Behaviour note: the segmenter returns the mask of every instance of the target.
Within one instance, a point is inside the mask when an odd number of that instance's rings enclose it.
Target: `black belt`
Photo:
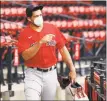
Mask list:
[[[43,69],[36,67],[37,70],[39,71],[46,72],[56,69],[56,65],[54,68],[52,67],[48,69]],[[35,67],[28,67],[34,69],[35,69]]]

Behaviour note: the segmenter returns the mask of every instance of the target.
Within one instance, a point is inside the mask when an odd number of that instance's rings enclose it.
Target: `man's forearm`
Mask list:
[[[63,48],[59,50],[62,56],[63,61],[66,63],[70,70],[70,71],[75,70],[75,68],[72,61],[71,57],[66,47],[64,46]]]
[[[42,44],[41,42],[38,42],[31,47],[25,50],[22,54],[22,56],[25,61],[30,59],[31,58],[35,55],[36,55],[36,54],[39,50]]]

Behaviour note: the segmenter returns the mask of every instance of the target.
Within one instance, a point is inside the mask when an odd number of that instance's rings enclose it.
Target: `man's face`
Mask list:
[[[32,14],[32,15],[29,19],[29,21],[33,23],[35,25],[39,27],[43,25],[43,21],[42,12],[41,10],[35,10],[37,11],[33,11]]]
[[[34,21],[35,18],[42,16],[42,14],[41,10],[37,10],[32,12],[31,20]]]

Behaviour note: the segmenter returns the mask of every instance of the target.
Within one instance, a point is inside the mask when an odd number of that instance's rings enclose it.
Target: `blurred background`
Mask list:
[[[93,99],[91,95],[87,93],[87,92],[91,93],[85,87],[87,84],[88,88],[92,86],[87,83],[89,82],[93,83],[93,78],[96,83],[95,84],[95,85],[99,85],[101,91],[97,91],[101,93],[100,95],[97,94],[99,97],[102,93],[105,97],[104,87],[106,78],[106,1],[95,1],[91,0],[87,1],[83,0],[74,0],[76,1],[64,0],[60,1],[60,0],[41,0],[33,1],[35,0],[23,1],[20,0],[18,1],[13,0],[9,1],[2,0],[1,2],[0,0],[0,7],[1,5],[0,14],[1,18],[0,19],[0,23],[1,27],[0,28],[0,61],[0,91],[1,99],[22,100],[24,100],[23,81],[24,77],[24,71],[27,67],[24,65],[23,60],[19,55],[18,57],[17,40],[18,36],[23,29],[25,28],[28,23],[25,12],[27,5],[32,4],[39,4],[44,6],[43,11],[44,22],[47,22],[57,26],[64,35],[68,41],[66,45],[69,51],[76,69],[77,75],[77,80],[83,87],[89,98],[89,99]],[[62,60],[60,53],[58,51],[57,55],[58,59],[57,67],[57,71],[58,75],[60,75],[67,76],[69,71],[66,65]],[[94,69],[97,76],[97,78],[96,76],[97,81],[95,81],[92,70],[92,66],[95,67]],[[103,75],[103,81],[101,81],[100,75]],[[11,44],[12,40],[16,42],[16,44]],[[101,96],[100,100],[97,99],[97,101],[101,101],[102,97]],[[101,82],[104,83],[104,85],[101,85]],[[91,79],[87,78],[90,77]],[[89,100],[92,101],[94,100]]]

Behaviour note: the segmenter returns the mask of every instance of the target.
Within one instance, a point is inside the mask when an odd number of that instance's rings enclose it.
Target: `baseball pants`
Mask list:
[[[35,68],[34,69],[30,68],[27,68],[25,71],[24,87],[25,96],[26,100],[55,100],[56,92],[58,83],[57,78],[57,74],[56,69],[54,69],[50,71],[47,72],[39,71]]]

